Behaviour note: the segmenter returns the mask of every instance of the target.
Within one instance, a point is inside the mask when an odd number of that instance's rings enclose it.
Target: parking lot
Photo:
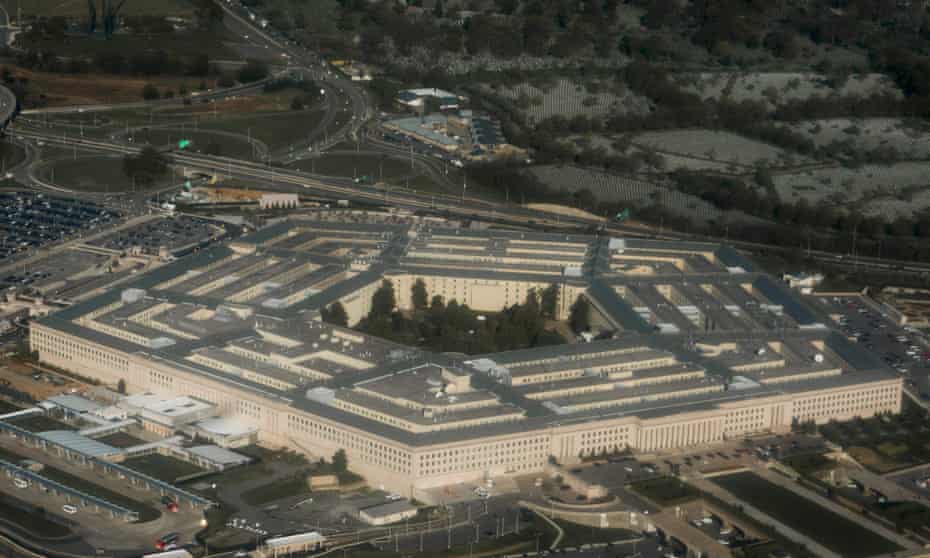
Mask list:
[[[0,193],[0,264],[19,253],[78,236],[83,232],[106,225],[116,220],[118,216],[115,212],[94,203],[82,200],[61,198],[33,192],[16,192],[12,193]]]
[[[102,248],[124,252],[136,252],[152,256],[158,255],[161,247],[165,247],[171,254],[205,242],[223,231],[205,220],[187,216],[175,216],[150,221],[100,237],[94,240],[89,244]]]
[[[16,271],[12,271],[0,279],[0,288],[16,287],[20,289],[24,287],[31,287],[44,292],[47,287],[65,282],[69,279],[89,269],[99,268],[109,260],[105,255],[90,253],[82,250],[70,249],[58,253],[53,257],[44,258]]]
[[[840,330],[851,339],[859,343],[880,358],[904,377],[908,389],[926,402],[930,402],[930,383],[927,378],[930,373],[930,348],[924,335],[915,329],[907,326],[899,326],[891,321],[871,304],[864,302],[861,297],[836,297],[818,296],[813,298],[823,311],[833,317]]]

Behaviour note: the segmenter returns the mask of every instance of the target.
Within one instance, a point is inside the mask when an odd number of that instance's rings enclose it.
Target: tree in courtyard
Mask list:
[[[411,290],[412,304],[415,310],[425,310],[428,305],[428,295],[425,283],[420,277],[415,282]]]
[[[333,469],[337,474],[346,472],[348,469],[348,459],[345,450],[340,448],[333,454],[332,461]]]
[[[321,312],[321,316],[324,322],[343,327],[348,327],[348,315],[343,305],[338,300],[327,308],[323,308]]]
[[[540,303],[542,315],[547,318],[554,319],[556,314],[559,295],[559,289],[556,284],[552,284],[543,291],[542,294]]]
[[[438,315],[444,312],[445,308],[445,303],[443,297],[440,295],[434,295],[431,300],[430,305],[430,311],[434,314]]]
[[[583,295],[579,295],[576,301],[572,306],[570,316],[570,324],[573,330],[578,333],[590,330],[590,305]]]
[[[394,288],[392,282],[388,280],[384,280],[379,288],[372,297],[372,307],[370,313],[370,317],[374,318],[390,316],[396,306],[396,301]]]

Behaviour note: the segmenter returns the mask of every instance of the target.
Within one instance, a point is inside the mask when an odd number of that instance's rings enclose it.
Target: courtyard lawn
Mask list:
[[[117,448],[126,448],[138,445],[145,444],[145,440],[140,439],[125,432],[117,432],[112,434],[98,438],[97,441],[104,443]]]
[[[663,507],[678,505],[697,499],[700,495],[699,491],[683,481],[672,477],[661,477],[633,483],[631,486],[632,489],[648,499]]]
[[[294,476],[289,477],[258,486],[242,493],[241,497],[244,502],[253,506],[259,506],[289,497],[310,494],[310,490],[307,478],[304,474],[298,474]]]
[[[28,415],[10,421],[13,425],[31,432],[41,432],[55,430],[73,430],[74,428],[65,423],[40,414]]]
[[[177,479],[204,472],[204,470],[196,465],[181,460],[176,458],[155,453],[130,459],[125,461],[123,464],[132,469],[159,480],[170,483],[174,483]]]

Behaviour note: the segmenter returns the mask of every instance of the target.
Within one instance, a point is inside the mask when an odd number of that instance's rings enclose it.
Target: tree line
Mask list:
[[[479,313],[453,299],[447,302],[439,294],[430,297],[424,281],[419,279],[412,285],[411,294],[412,308],[410,312],[401,312],[397,307],[394,286],[390,280],[385,280],[372,296],[370,312],[354,327],[360,331],[407,345],[418,346],[436,351],[476,354],[565,343],[564,337],[548,325],[557,315],[559,288],[555,284],[539,291],[532,289],[522,304],[515,304],[496,313]],[[342,305],[336,302],[320,311],[323,321],[346,327],[348,318]]]

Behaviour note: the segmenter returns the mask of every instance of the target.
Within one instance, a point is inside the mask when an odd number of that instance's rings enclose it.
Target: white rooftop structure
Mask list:
[[[201,459],[222,467],[228,467],[250,463],[251,458],[214,445],[201,445],[187,448],[187,452]]]
[[[87,437],[73,431],[59,430],[37,433],[38,437],[75,453],[88,457],[104,457],[119,454],[122,450]]]
[[[199,429],[209,433],[221,436],[231,436],[246,435],[256,431],[255,427],[251,426],[231,417],[216,417],[199,421],[196,425]]]
[[[42,403],[48,403],[55,407],[60,408],[68,412],[79,414],[93,412],[102,407],[102,405],[78,395],[68,394],[63,394],[48,398]]]

